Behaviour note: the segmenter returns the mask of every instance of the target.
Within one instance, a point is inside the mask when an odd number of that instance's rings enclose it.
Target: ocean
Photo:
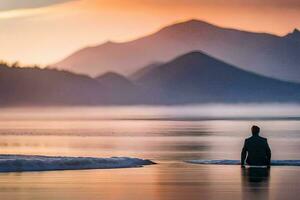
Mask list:
[[[84,200],[88,199],[123,200],[142,199],[146,200],[211,199],[296,199],[300,194],[298,189],[300,185],[300,167],[294,166],[274,166],[269,170],[242,169],[237,165],[203,165],[187,163],[188,160],[211,159],[221,159],[238,160],[244,139],[250,136],[250,127],[255,124],[261,127],[261,136],[267,137],[272,150],[272,160],[300,160],[300,105],[276,104],[266,105],[244,104],[232,105],[209,105],[170,106],[88,107],[14,108],[2,108],[0,115],[0,154],[89,157],[128,157],[150,159],[158,164],[135,168],[52,171],[20,172],[0,173],[0,193],[1,199],[40,200]]]

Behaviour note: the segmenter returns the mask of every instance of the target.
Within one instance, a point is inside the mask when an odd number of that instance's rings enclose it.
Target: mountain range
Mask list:
[[[254,102],[258,103],[265,102],[300,102],[300,84],[278,80],[260,75],[240,69],[234,66],[210,56],[202,52],[191,52],[164,63],[151,65],[140,70],[127,77],[113,72],[109,72],[94,78],[61,70],[53,69],[27,68],[9,67],[4,64],[0,65],[0,106],[25,105],[120,105],[139,104],[166,105],[208,103],[219,103]]]
[[[70,72],[53,69],[10,67],[4,64],[0,64],[0,106],[15,106],[58,105],[92,105],[123,104],[128,104],[137,103],[135,94],[137,94],[140,90],[135,89],[128,79],[128,83],[126,78],[119,80],[113,77],[109,73],[98,78],[92,78],[88,76],[76,74]],[[121,84],[121,81],[125,81],[126,82]]]
[[[201,52],[190,52],[162,65],[151,69],[136,79],[136,83],[150,94],[154,103],[176,104],[216,102],[225,102],[229,103],[244,102],[265,102],[300,101],[300,84],[291,83],[270,78],[240,69],[236,67],[214,58]]]
[[[226,28],[221,27],[197,20],[190,20],[184,22],[171,25],[164,28],[155,33],[132,41],[122,43],[108,42],[97,46],[89,47],[79,50],[63,60],[53,65],[57,68],[90,75],[94,77],[99,75],[108,71],[114,71],[125,75],[129,75],[146,66],[155,63],[164,63],[181,55],[193,51],[200,51],[245,70],[257,73],[266,76],[289,81],[300,82],[300,32],[296,29],[292,32],[284,36],[280,36],[264,33],[258,33]]]

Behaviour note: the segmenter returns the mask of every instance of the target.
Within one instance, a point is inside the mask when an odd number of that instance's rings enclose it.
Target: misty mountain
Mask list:
[[[0,64],[0,105],[4,106],[7,105],[80,105],[118,104],[135,102],[136,95],[132,94],[131,90],[127,93],[127,88],[123,87],[119,87],[123,92],[122,94],[117,92],[117,89],[113,91],[108,87],[104,83],[105,78],[99,80],[91,78],[87,76],[75,74],[65,71],[61,71],[53,69],[27,68],[13,67],[9,67],[4,64]],[[106,82],[110,81],[111,86],[115,84],[114,80],[108,80],[107,78]],[[138,94],[136,90],[134,94]]]
[[[263,75],[285,80],[300,81],[300,44],[294,40],[290,39],[297,35],[297,31],[289,37],[282,37],[270,34],[249,32],[219,27],[202,21],[194,20],[184,22],[172,25],[164,28],[155,33],[133,41],[121,43],[108,42],[99,46],[89,47],[80,50],[55,65],[56,67],[94,76],[109,71],[114,71],[124,74],[130,74],[141,68],[154,62],[166,62],[180,55],[193,51],[202,51],[217,58],[246,70],[252,71]]]
[[[133,73],[128,77],[132,80],[136,80],[143,76],[150,71],[158,67],[164,63],[155,62],[157,63],[154,63],[147,65],[144,67],[143,67],[137,71]]]
[[[109,72],[94,78],[69,72],[52,69],[10,67],[0,63],[0,106],[7,106],[20,105],[25,106],[66,105],[131,105],[144,104],[163,105],[180,104],[203,103],[233,103],[240,102],[247,103],[276,102],[300,102],[300,84],[277,80],[240,69],[201,52],[193,52],[183,55],[163,64],[150,65],[138,71],[129,79],[119,74],[113,72]]]
[[[127,87],[134,87],[134,84],[128,79],[126,77],[114,72],[107,72],[95,78],[99,83],[108,87],[116,88]]]
[[[129,104],[136,103],[139,101],[142,101],[143,97],[144,97],[143,92],[136,84],[127,78],[126,77],[114,72],[107,72],[95,78],[103,87],[103,89],[109,93],[111,101],[111,103]]]
[[[0,105],[13,104],[54,104],[79,104],[83,103],[88,104],[94,104],[103,98],[101,94],[97,92],[101,87],[98,82],[86,76],[73,74],[68,72],[48,69],[30,68],[8,67],[4,65],[1,65],[0,70],[0,92],[1,96],[0,101]]]
[[[157,67],[151,69],[137,80],[137,84],[147,90],[151,97],[152,103],[175,104],[210,102],[286,102],[295,102],[300,100],[300,84],[290,83],[269,78],[239,69],[222,61],[218,60],[200,52],[192,52],[179,57],[174,60]]]

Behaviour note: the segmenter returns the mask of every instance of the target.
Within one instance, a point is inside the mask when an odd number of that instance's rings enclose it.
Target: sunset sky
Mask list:
[[[81,48],[86,46],[99,44],[108,40],[118,41],[118,42],[130,40],[156,31],[163,26],[193,18],[203,20],[217,25],[253,31],[266,32],[282,35],[292,31],[295,28],[300,28],[300,0],[179,0],[175,1],[165,0],[0,0],[0,42],[1,46],[0,53],[0,60],[5,60],[11,62],[18,61],[23,64],[39,64],[44,65],[53,63],[67,56],[73,52]]]

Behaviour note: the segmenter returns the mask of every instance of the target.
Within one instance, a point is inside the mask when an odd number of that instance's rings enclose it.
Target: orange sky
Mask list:
[[[153,32],[166,25],[176,22],[194,18],[201,19],[222,26],[254,31],[275,33],[281,35],[291,31],[295,28],[300,28],[300,3],[296,0],[195,0],[178,0],[174,2],[167,0],[45,0],[39,1],[23,0],[21,5],[20,1],[12,0],[1,0],[0,5],[0,42],[1,46],[0,53],[0,59],[12,62],[19,61],[24,64],[40,64],[44,65],[58,61],[78,49],[90,45],[98,44],[108,40],[119,41],[127,41]]]

